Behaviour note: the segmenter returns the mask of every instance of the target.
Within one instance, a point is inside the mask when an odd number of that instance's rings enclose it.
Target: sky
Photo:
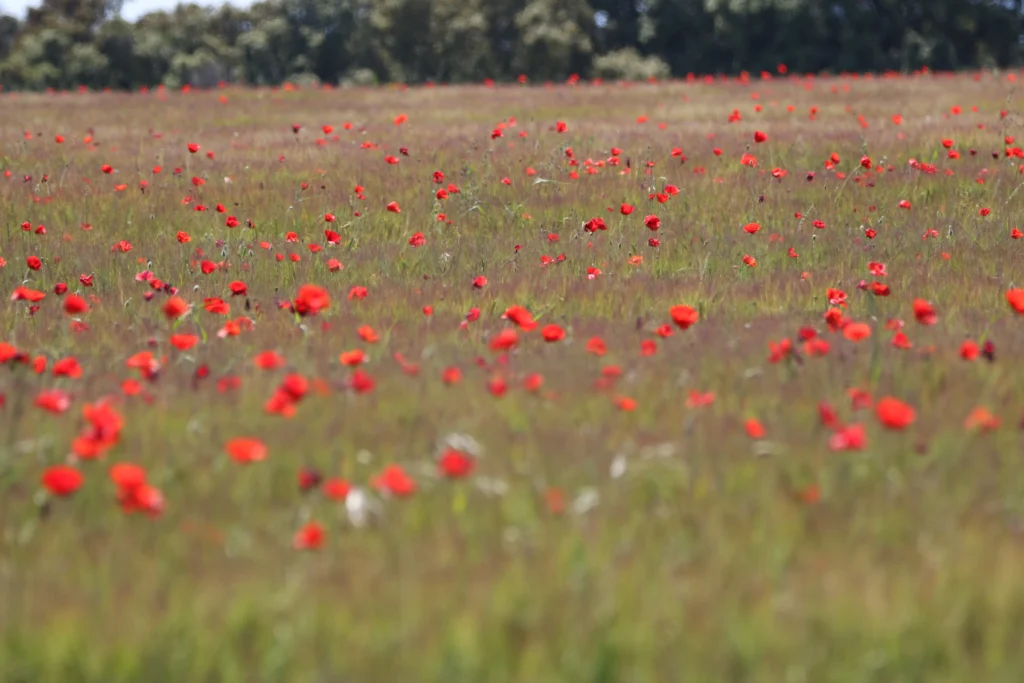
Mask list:
[[[133,21],[144,14],[152,11],[173,9],[182,0],[124,0],[122,15],[126,20]],[[28,8],[39,4],[39,0],[0,0],[0,9],[3,13],[19,17],[25,17]],[[227,4],[216,0],[193,0],[202,5],[214,5]],[[230,4],[237,6],[245,6],[251,3],[241,0],[233,0]]]

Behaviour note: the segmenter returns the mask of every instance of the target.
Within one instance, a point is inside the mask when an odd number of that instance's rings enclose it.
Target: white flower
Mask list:
[[[376,501],[366,494],[364,490],[360,488],[353,488],[348,494],[345,499],[345,508],[351,524],[358,528],[365,526],[369,520],[370,516],[377,513]]]
[[[450,449],[461,452],[473,457],[478,457],[482,454],[483,448],[477,440],[468,434],[454,433],[449,433],[440,440],[437,451],[439,455]]]

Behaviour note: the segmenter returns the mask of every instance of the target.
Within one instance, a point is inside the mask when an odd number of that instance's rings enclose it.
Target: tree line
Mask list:
[[[775,71],[781,63],[793,72],[914,70],[926,66],[934,70],[1005,67],[1023,62],[1024,0],[265,0],[245,9],[181,4],[172,11],[146,14],[133,23],[121,18],[121,0],[45,0],[22,21],[0,13],[0,85],[13,90],[76,87],[128,89],[157,85],[206,87],[221,81],[258,85],[318,82],[337,84],[510,81],[525,75],[534,81],[561,80],[571,76],[634,80],[700,74]]]

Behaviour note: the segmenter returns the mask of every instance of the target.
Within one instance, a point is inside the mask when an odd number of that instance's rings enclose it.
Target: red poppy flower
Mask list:
[[[350,379],[349,384],[353,391],[359,394],[365,394],[371,392],[375,387],[375,381],[373,377],[367,373],[361,370],[356,370],[352,375]]]
[[[267,448],[263,442],[257,439],[242,437],[237,437],[228,441],[224,447],[225,452],[236,462],[245,464],[249,463],[258,462],[266,459],[268,453]]]
[[[293,308],[298,315],[303,316],[316,316],[320,311],[329,307],[330,303],[330,296],[326,289],[317,285],[309,284],[305,284],[300,287],[293,303]]]
[[[315,550],[321,548],[326,538],[326,532],[323,526],[319,522],[311,521],[300,528],[296,533],[293,539],[293,547],[298,550]]]
[[[315,470],[307,467],[299,468],[297,476],[297,481],[300,491],[307,492],[314,490],[320,485],[322,478],[320,474]]]
[[[0,365],[12,361],[20,355],[16,347],[6,342],[0,342]]]
[[[374,343],[378,342],[380,338],[377,332],[369,325],[363,325],[357,329],[357,333],[363,341],[370,343]]]
[[[210,297],[205,299],[204,300],[204,309],[210,313],[220,315],[227,315],[230,311],[230,306],[219,297]]]
[[[605,355],[607,351],[607,346],[603,339],[599,337],[593,337],[586,343],[586,350],[587,352],[600,357]]]
[[[854,342],[859,342],[870,337],[872,332],[870,325],[863,322],[850,322],[843,327],[843,336],[847,339]]]
[[[537,324],[534,320],[532,315],[529,310],[522,306],[518,305],[514,305],[506,309],[502,317],[512,322],[518,327],[524,331],[530,331],[536,328]]]
[[[764,438],[766,432],[761,422],[754,418],[749,418],[745,423],[745,430],[748,437],[755,440]]]
[[[934,325],[937,321],[937,316],[933,305],[927,301],[922,299],[915,299],[913,302],[913,310],[915,318],[920,324],[927,325]]]
[[[84,477],[78,469],[65,465],[57,465],[46,468],[41,479],[42,485],[54,496],[65,497],[73,494],[84,484]]]
[[[541,329],[541,334],[544,340],[549,343],[556,342],[563,340],[566,336],[565,330],[559,326],[554,324],[550,324]]]
[[[964,428],[968,430],[990,431],[996,429],[1000,424],[999,418],[991,413],[986,407],[978,406],[973,409],[965,420]]]
[[[340,478],[329,478],[323,483],[322,490],[324,495],[331,500],[340,501],[344,501],[352,489],[351,484],[345,480]]]
[[[46,294],[43,292],[31,289],[24,286],[17,286],[9,299],[12,301],[24,300],[34,304],[39,302],[45,298]]]
[[[514,348],[518,343],[518,336],[515,329],[507,328],[502,330],[491,339],[489,347],[494,351],[504,352]]]
[[[915,420],[916,416],[916,412],[912,406],[897,399],[892,397],[885,397],[878,401],[876,405],[876,416],[881,424],[889,429],[898,430],[903,430],[912,424]]]
[[[405,471],[400,465],[393,464],[388,466],[378,475],[373,479],[372,484],[374,488],[398,497],[406,497],[411,495],[415,492],[417,487],[416,483]]]
[[[861,450],[867,445],[867,440],[864,426],[861,424],[854,424],[846,427],[838,427],[834,434],[829,438],[829,449],[836,451]]]
[[[360,349],[356,349],[351,351],[343,352],[339,355],[339,360],[342,365],[349,366],[357,366],[361,364],[365,361],[365,353]]]
[[[36,397],[34,402],[36,406],[49,412],[58,414],[66,412],[69,408],[71,404],[71,399],[67,392],[57,389],[42,390]]]
[[[112,465],[108,473],[110,478],[119,489],[125,489],[130,490],[138,487],[146,483],[147,476],[145,470],[141,467],[137,465],[128,463],[118,463]]]
[[[296,373],[292,373],[287,375],[283,378],[278,390],[289,397],[292,402],[298,402],[305,396],[309,389],[309,382],[307,378],[302,375]]]
[[[685,331],[699,320],[699,315],[698,311],[689,306],[683,305],[676,305],[671,308],[669,312],[674,323],[679,327]]]
[[[73,357],[68,357],[55,362],[52,369],[54,376],[61,376],[76,379],[81,377],[83,372],[78,360]]]
[[[258,354],[253,361],[255,366],[261,369],[270,370],[282,367],[285,363],[285,358],[275,351],[265,351]]]
[[[451,479],[462,478],[469,475],[475,467],[475,458],[471,455],[452,448],[448,448],[442,453],[438,459],[438,470],[441,475]]]
[[[189,309],[189,304],[179,297],[175,296],[167,300],[163,307],[163,311],[166,317],[170,319],[175,319],[180,317],[186,313]]]
[[[109,476],[117,487],[117,498],[124,512],[128,514],[138,511],[145,512],[153,516],[158,516],[164,509],[164,500],[162,492],[147,483],[145,470],[137,465],[126,463],[119,463],[112,466],[109,471]]]
[[[64,311],[68,315],[78,315],[88,311],[89,307],[86,301],[83,297],[72,294],[66,297],[63,304]]]
[[[1016,313],[1024,315],[1024,289],[1011,289],[1006,292],[1005,297],[1010,306],[1013,308]]]

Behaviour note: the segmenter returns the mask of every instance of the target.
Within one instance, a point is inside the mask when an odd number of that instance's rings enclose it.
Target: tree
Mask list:
[[[488,18],[481,0],[434,0],[431,9],[429,28],[432,46],[434,70],[431,76],[439,81],[467,81],[480,80],[481,76],[496,76],[495,62],[487,36],[490,29]]]
[[[634,79],[671,74],[772,71],[782,62],[795,72],[908,70],[928,66],[937,69],[1010,66],[1024,59],[1024,0],[264,0],[246,9],[227,6],[214,10],[187,3],[167,12],[151,12],[132,24],[119,17],[123,0],[43,0],[22,22],[0,15],[0,85],[10,88],[68,88],[80,85],[129,89],[156,84],[210,86],[223,79],[257,84],[275,84],[291,80],[371,84],[383,81],[423,81],[478,82],[486,78],[510,80],[523,73],[534,79],[562,80],[572,73]]]
[[[517,16],[515,22],[520,34],[516,63],[518,69],[539,78],[550,79],[564,78],[571,73],[585,74],[588,70],[593,50],[594,12],[586,0],[531,0]]]
[[[714,34],[714,16],[705,6],[704,0],[650,0],[643,15],[644,24],[650,28],[642,36],[642,48],[646,54],[660,55],[668,64],[674,75],[680,76],[689,73],[712,73],[722,70],[721,64],[727,59],[726,50],[715,41]]]
[[[592,0],[592,5],[595,15],[596,38],[595,43],[599,52],[606,53],[622,49],[637,48],[641,43],[641,24],[646,14],[648,4],[640,0]]]
[[[422,81],[434,71],[430,32],[431,4],[433,0],[376,0],[370,13],[369,26],[385,60],[388,80],[398,82],[413,82]]]
[[[17,19],[10,16],[0,14],[0,62],[2,62],[10,53],[21,27]]]

